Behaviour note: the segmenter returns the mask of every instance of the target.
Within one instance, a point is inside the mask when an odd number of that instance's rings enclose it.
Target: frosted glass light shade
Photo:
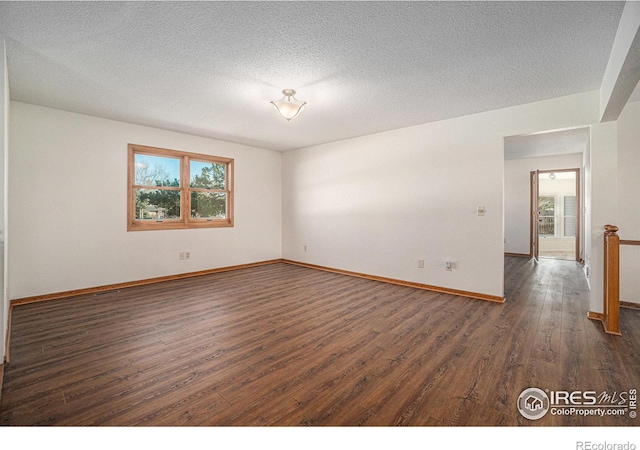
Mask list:
[[[296,91],[292,89],[284,89],[282,92],[284,96],[281,100],[273,101],[271,103],[279,114],[283,117],[288,121],[298,116],[303,109],[306,104],[306,102],[298,100],[294,97]]]

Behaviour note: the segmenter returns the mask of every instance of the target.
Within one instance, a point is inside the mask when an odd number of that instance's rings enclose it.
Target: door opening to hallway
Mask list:
[[[579,186],[579,169],[558,169],[532,172],[532,206],[531,244],[533,257],[573,260],[579,260],[580,205]]]

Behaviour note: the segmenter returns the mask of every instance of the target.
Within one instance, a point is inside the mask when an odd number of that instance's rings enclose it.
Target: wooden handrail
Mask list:
[[[620,312],[619,289],[619,252],[620,240],[617,234],[618,227],[613,225],[605,225],[604,240],[604,275],[603,298],[603,323],[606,333],[620,335]]]
[[[640,240],[623,240],[621,239],[620,241],[620,245],[633,245],[640,246]]]

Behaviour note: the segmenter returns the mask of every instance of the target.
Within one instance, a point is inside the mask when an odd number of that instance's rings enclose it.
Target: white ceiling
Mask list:
[[[221,2],[0,2],[0,31],[6,38],[11,96],[13,100],[231,141],[281,151],[535,101],[599,89],[623,7],[621,2],[522,2],[426,2]],[[276,114],[269,102],[280,97],[282,88],[296,88],[298,98],[309,102],[302,115],[288,123]]]
[[[589,128],[578,128],[580,129],[561,130],[550,132],[528,135],[511,136],[504,139],[504,152],[506,160],[567,154],[582,153],[586,151],[588,147],[590,138],[590,132]]]

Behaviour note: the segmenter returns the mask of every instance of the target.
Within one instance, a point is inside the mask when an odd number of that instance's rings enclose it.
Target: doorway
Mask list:
[[[556,169],[558,170],[531,171],[531,253],[535,259],[544,258],[571,260],[580,261],[580,248],[580,169]]]

